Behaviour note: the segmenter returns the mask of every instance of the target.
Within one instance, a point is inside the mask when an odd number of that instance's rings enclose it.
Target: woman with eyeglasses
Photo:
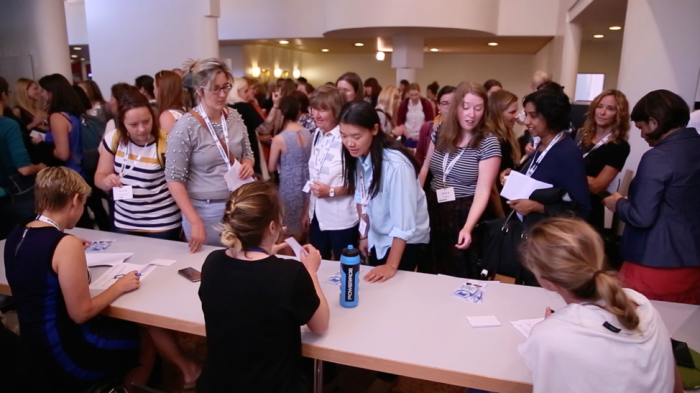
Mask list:
[[[438,116],[433,120],[424,123],[422,127],[421,127],[419,139],[416,149],[415,158],[422,167],[430,142],[430,137],[440,126],[445,115],[446,117],[450,107],[450,102],[456,89],[454,86],[444,86],[437,94],[437,102]]]
[[[191,76],[199,102],[197,106],[182,117],[173,127],[168,137],[166,157],[165,175],[169,190],[183,214],[183,228],[189,244],[191,252],[197,252],[203,244],[222,246],[218,227],[235,178],[246,179],[254,174],[254,156],[244,122],[238,112],[226,106],[227,97],[232,88],[232,76],[226,64],[215,58],[192,61],[186,64],[186,70]]]

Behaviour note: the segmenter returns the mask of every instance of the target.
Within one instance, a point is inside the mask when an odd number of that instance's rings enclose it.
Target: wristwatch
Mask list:
[[[331,187],[330,186],[329,197],[334,197],[335,195],[334,189],[335,188]]]

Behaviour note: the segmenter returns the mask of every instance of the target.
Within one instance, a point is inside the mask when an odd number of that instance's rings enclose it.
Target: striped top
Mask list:
[[[103,147],[110,153],[114,155],[114,172],[119,175],[122,171],[123,165],[128,165],[123,169],[125,174],[121,179],[122,185],[129,185],[133,187],[133,199],[115,201],[114,221],[117,228],[124,230],[160,232],[177,228],[181,225],[181,213],[176,203],[170,193],[165,180],[164,171],[157,158],[157,146],[155,141],[142,147],[130,141],[127,145],[120,143],[117,147],[116,152],[112,150],[112,142],[117,129],[106,133],[103,142]],[[129,149],[129,160],[125,163],[126,150]],[[144,149],[140,159],[135,161]]]
[[[479,172],[479,162],[494,157],[500,157],[501,153],[498,139],[490,133],[481,142],[478,148],[459,148],[454,152],[449,154],[448,161],[448,165],[463,151],[462,155],[447,176],[445,184],[443,184],[443,160],[447,151],[441,151],[436,148],[433,153],[429,165],[430,170],[434,177],[431,183],[432,191],[453,186],[456,198],[470,197],[474,195]],[[436,145],[436,131],[431,136],[432,143]]]

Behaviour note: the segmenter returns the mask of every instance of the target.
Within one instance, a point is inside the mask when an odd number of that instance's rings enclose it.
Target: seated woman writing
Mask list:
[[[173,334],[161,328],[145,327],[99,315],[102,311],[123,294],[139,289],[140,280],[135,271],[128,273],[99,295],[91,297],[89,289],[90,276],[86,262],[83,240],[63,232],[74,227],[82,215],[91,188],[76,171],[65,167],[52,167],[41,171],[37,176],[35,188],[37,219],[12,231],[5,244],[4,257],[6,275],[17,307],[22,339],[45,372],[54,392],[74,392],[83,390],[99,380],[123,376],[125,385],[129,387],[131,382],[146,383],[151,372],[156,350],[179,367],[184,376],[185,386],[192,385],[202,369],[184,355]]]

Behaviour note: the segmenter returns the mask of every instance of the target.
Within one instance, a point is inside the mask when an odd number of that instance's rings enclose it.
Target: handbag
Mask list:
[[[472,252],[474,271],[480,279],[493,279],[496,275],[514,278],[515,283],[534,286],[538,285],[536,279],[532,273],[522,265],[519,250],[520,245],[527,237],[526,225],[518,219],[512,219],[516,212],[512,211],[507,217],[483,222],[477,225],[472,235],[476,239]]]

